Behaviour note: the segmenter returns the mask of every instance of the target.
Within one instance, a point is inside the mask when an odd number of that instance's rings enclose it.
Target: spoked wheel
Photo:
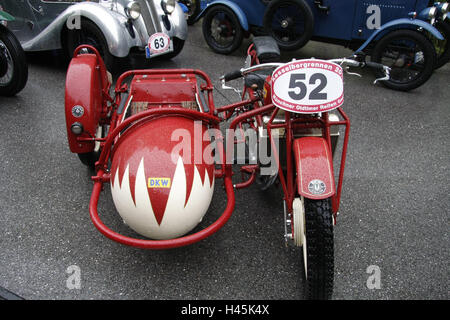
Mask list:
[[[109,51],[108,44],[102,32],[96,25],[96,24],[89,20],[83,19],[81,22],[81,27],[82,28],[68,31],[66,47],[68,56],[72,58],[75,50],[78,46],[83,44],[90,45],[96,48],[101,56],[108,70],[114,70],[114,57]]]
[[[268,6],[264,18],[264,23],[265,31],[276,40],[281,50],[296,50],[304,46],[310,39],[313,33],[314,25],[314,18],[310,6],[303,0],[281,0],[277,1],[271,1]]]
[[[22,90],[25,86],[28,79],[28,67],[25,54],[20,44],[13,34],[0,25],[0,95],[5,96],[13,96]]]
[[[385,86],[395,90],[408,91],[417,88],[426,82],[431,76],[434,70],[436,63],[436,54],[434,46],[427,37],[417,31],[407,30],[398,30],[390,33],[384,37],[376,44],[372,54],[372,61],[391,67],[390,80],[382,82]],[[384,76],[381,71],[376,71],[376,74],[379,78]]]
[[[333,224],[332,212],[330,199],[322,200],[316,200],[295,198],[293,205],[293,233],[294,243],[298,246],[302,246],[305,275],[305,298],[313,300],[320,300],[331,299],[333,289],[334,275],[334,247]]]
[[[188,26],[189,25],[193,25],[197,17],[201,11],[201,0],[180,0],[179,2],[183,3],[188,9],[188,12],[186,13]]]
[[[437,58],[436,69],[440,68],[450,61],[450,22],[446,21],[438,21],[435,26],[444,37],[444,40],[439,40],[431,35],[430,38],[432,42],[435,47]]]
[[[215,5],[208,10],[204,18],[202,27],[205,40],[212,50],[221,54],[229,54],[236,50],[241,45],[243,38],[243,30],[235,13],[227,7],[222,5]]]

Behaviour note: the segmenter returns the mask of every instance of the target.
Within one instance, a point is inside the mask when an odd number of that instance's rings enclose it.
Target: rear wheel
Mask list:
[[[304,46],[310,39],[313,33],[314,25],[314,17],[311,9],[307,3],[303,0],[280,0],[278,1],[271,1],[267,7],[263,22],[266,33],[273,37],[277,42],[281,50],[296,50]]]
[[[212,50],[221,54],[229,54],[236,50],[242,43],[244,33],[236,14],[228,7],[221,5],[215,5],[208,10],[203,20],[202,28],[205,40]]]
[[[25,86],[28,79],[28,67],[25,54],[19,42],[13,34],[8,30],[0,25],[0,95],[5,96],[13,96],[22,90]]]
[[[293,215],[294,228],[293,232],[295,245],[303,247],[303,257],[305,276],[305,298],[313,300],[320,300],[331,299],[333,289],[334,275],[334,250],[333,219],[332,214],[331,199],[319,200],[304,199],[304,202],[297,198],[294,202],[294,217]]]
[[[408,91],[417,88],[426,82],[431,76],[434,70],[436,63],[436,54],[434,46],[427,37],[417,31],[409,30],[398,30],[390,33],[385,36],[376,44],[372,53],[372,61],[380,63],[391,68],[390,80],[381,82],[387,87],[395,90]],[[384,75],[379,69],[375,74],[379,77],[383,77]]]

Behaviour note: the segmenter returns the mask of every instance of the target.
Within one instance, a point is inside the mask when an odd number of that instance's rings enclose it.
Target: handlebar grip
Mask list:
[[[223,78],[226,82],[242,77],[242,73],[241,70],[237,70],[233,71],[224,75]]]
[[[371,68],[376,69],[384,70],[385,66],[383,64],[372,62],[366,62],[366,65]]]

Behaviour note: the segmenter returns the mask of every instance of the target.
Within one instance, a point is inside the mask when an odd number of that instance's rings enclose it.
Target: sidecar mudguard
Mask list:
[[[95,144],[92,138],[95,137],[99,124],[101,118],[105,116],[107,107],[107,102],[105,98],[108,94],[108,91],[111,84],[104,63],[96,49],[90,46],[81,46],[75,50],[74,56],[69,66],[66,77],[65,102],[65,112],[67,133],[70,150],[74,153],[86,153],[94,150]],[[74,134],[72,131],[72,125],[82,125],[82,134]],[[82,48],[88,48],[95,53],[78,54]]]
[[[332,157],[331,149],[325,139],[321,137],[302,137],[294,141],[293,146],[293,150],[295,157],[297,172],[297,179],[298,193],[302,196],[306,198],[317,200],[325,199],[331,197],[335,194],[335,184]]]

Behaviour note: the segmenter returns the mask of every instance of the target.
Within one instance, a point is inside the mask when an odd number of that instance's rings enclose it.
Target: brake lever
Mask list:
[[[391,68],[386,66],[382,69],[384,69],[385,77],[379,78],[375,80],[373,84],[375,85],[379,82],[383,81],[387,81],[390,80],[390,74]]]
[[[348,66],[346,66],[344,70],[346,73],[346,74],[355,76],[362,77],[362,75],[358,74],[359,73],[351,72],[349,71],[350,67]]]
[[[222,79],[221,82],[221,86],[223,90],[232,90],[239,95],[239,99],[240,97],[241,99],[242,91],[233,87],[229,86],[226,85],[226,83],[225,79]]]

